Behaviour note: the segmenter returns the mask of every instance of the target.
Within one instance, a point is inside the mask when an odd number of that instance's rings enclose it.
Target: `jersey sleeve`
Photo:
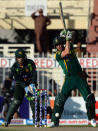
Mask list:
[[[12,78],[14,77],[16,73],[15,70],[16,72],[15,68],[15,64],[13,64],[13,67],[12,65],[11,70],[9,74],[10,79],[14,79]]]
[[[55,55],[56,56],[54,56],[57,61],[61,60],[61,52],[57,51]]]
[[[34,61],[31,62],[32,66],[32,83],[37,84],[37,75],[36,66],[34,62]]]

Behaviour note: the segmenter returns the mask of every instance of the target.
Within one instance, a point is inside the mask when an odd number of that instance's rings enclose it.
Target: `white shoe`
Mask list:
[[[51,124],[47,124],[47,127],[51,127],[49,128],[54,127],[54,122],[49,123]]]
[[[48,126],[50,128],[59,126],[59,124],[56,124],[55,126],[54,122],[49,123],[51,124],[47,124],[47,128]]]
[[[93,127],[96,127],[96,120],[94,119],[93,118],[90,122]]]

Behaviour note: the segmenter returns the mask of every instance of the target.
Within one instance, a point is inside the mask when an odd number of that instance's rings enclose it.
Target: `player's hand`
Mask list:
[[[36,91],[36,89],[35,84],[31,83],[28,87],[29,87],[29,92],[34,95]]]
[[[70,41],[72,38],[72,32],[71,31],[67,31],[66,36],[66,41]]]
[[[65,29],[60,32],[60,37],[66,38],[67,31]]]
[[[36,91],[35,83],[34,85],[33,83],[29,85],[30,86],[25,87],[25,90],[26,94],[30,94],[34,95]]]
[[[25,89],[25,93],[28,94],[29,90],[28,86],[23,89]]]

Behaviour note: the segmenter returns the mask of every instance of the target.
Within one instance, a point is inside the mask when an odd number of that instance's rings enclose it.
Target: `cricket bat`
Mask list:
[[[61,20],[63,25],[63,28],[66,29],[66,23],[65,23],[63,11],[62,4],[60,1],[59,3],[60,15]]]

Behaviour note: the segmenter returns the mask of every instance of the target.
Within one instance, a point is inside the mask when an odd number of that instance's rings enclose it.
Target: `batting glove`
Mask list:
[[[60,37],[66,38],[67,31],[66,30],[62,30],[60,33]]]
[[[67,31],[66,38],[67,41],[70,41],[72,38],[72,32],[71,31]]]

